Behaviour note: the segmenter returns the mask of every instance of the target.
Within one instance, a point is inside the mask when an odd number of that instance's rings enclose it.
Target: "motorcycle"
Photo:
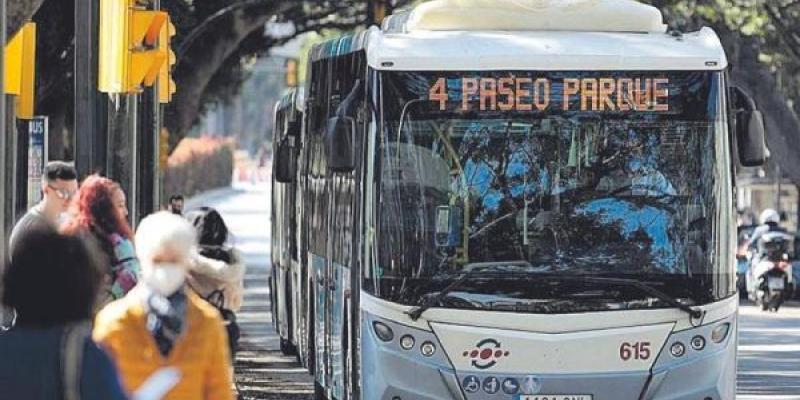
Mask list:
[[[772,232],[763,235],[758,244],[758,254],[753,257],[747,276],[747,285],[749,297],[765,311],[772,310],[777,312],[784,300],[790,298],[793,281],[792,265],[788,260],[788,249],[790,237],[786,234],[781,232]]]

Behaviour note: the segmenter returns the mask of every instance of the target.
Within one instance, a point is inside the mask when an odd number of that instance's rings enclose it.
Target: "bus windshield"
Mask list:
[[[555,312],[667,306],[639,291],[616,287],[600,287],[557,277],[583,275],[632,278],[657,285],[658,289],[690,304],[700,304],[730,295],[733,291],[724,243],[729,226],[730,176],[720,74],[715,72],[382,72],[381,132],[376,147],[377,210],[373,265],[365,273],[365,287],[381,298],[412,305],[422,298],[436,294],[466,270],[494,266],[493,271],[508,270],[510,274],[494,273],[466,280],[443,301],[447,307]]]

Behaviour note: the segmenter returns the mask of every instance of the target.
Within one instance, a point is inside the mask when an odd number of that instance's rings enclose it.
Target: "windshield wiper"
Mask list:
[[[586,282],[591,283],[603,283],[628,286],[637,288],[666,303],[671,306],[679,309],[687,313],[694,319],[699,319],[704,315],[703,311],[682,303],[672,296],[647,284],[637,280],[632,279],[600,277],[576,275],[572,276],[568,275],[560,275],[554,278],[557,279]]]
[[[587,276],[575,275],[558,275],[544,274],[539,276],[543,279],[551,279],[591,283],[601,283],[634,287],[664,302],[669,305],[687,313],[694,319],[698,319],[704,316],[704,312],[688,305],[682,303],[672,296],[641,281],[630,279]],[[436,294],[435,296],[427,298],[419,305],[414,307],[405,313],[414,321],[418,320],[425,311],[439,303],[450,293],[468,279],[472,277],[486,273],[486,270],[495,270],[489,272],[504,274],[496,270],[490,262],[484,264],[476,265],[472,268],[466,271]],[[514,263],[497,263],[497,266],[508,266]],[[535,273],[527,276],[533,277],[537,276]],[[529,265],[527,262],[520,262]]]
[[[483,273],[488,270],[498,267],[515,265],[532,266],[526,260],[515,261],[476,263],[468,264],[464,266],[464,272],[460,275],[456,279],[441,290],[435,296],[423,299],[422,304],[414,307],[405,313],[414,321],[418,320],[425,311],[439,303],[451,292],[459,286],[465,281],[470,278]]]
[[[457,278],[440,291],[432,298],[425,298],[420,305],[414,307],[406,312],[413,321],[417,321],[424,312],[428,309],[439,303],[442,300],[453,290],[471,276],[475,275],[478,270],[473,270],[463,273]]]

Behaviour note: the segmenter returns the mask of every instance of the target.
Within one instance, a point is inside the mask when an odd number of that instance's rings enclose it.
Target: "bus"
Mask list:
[[[766,154],[763,119],[751,97],[730,82],[726,57],[717,35],[708,27],[695,32],[669,32],[658,9],[635,2],[588,1],[545,2],[436,0],[393,14],[377,27],[322,43],[310,50],[296,157],[276,157],[297,190],[293,203],[296,244],[275,251],[294,251],[301,281],[283,303],[299,310],[295,341],[314,380],[316,399],[410,400],[479,399],[550,400],[727,400],[735,398],[737,325],[734,188],[736,167],[762,165]]]
[[[296,196],[296,186],[293,181],[293,177],[288,175],[290,171],[280,168],[287,164],[272,163],[271,222],[271,265],[269,281],[271,310],[274,328],[280,339],[280,350],[285,355],[300,355],[297,350],[303,348],[303,343],[298,341],[299,337],[295,321],[299,321],[298,315],[301,311],[297,306],[300,293],[292,290],[300,285],[300,280],[296,246],[297,219],[294,207]],[[275,106],[273,121],[272,148],[276,159],[290,160],[292,164],[300,148],[294,144],[299,140],[302,115],[299,107],[302,102],[302,90],[290,89]]]

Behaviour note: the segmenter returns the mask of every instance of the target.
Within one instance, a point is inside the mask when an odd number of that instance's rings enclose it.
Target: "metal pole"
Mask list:
[[[161,189],[162,175],[163,171],[160,170],[159,162],[160,140],[160,132],[162,125],[162,109],[159,97],[159,81],[153,86],[152,95],[153,102],[152,107],[153,123],[151,155],[153,176],[153,181],[151,201],[152,201],[149,212],[157,211],[160,207],[161,201]],[[161,0],[154,0],[154,6],[156,10],[161,10]],[[169,59],[164,62],[168,63]]]
[[[97,70],[98,66],[97,49],[99,21],[98,17],[99,5],[97,1],[75,1],[75,99],[74,103],[75,139],[75,164],[81,177],[105,169],[105,143],[104,136],[100,132],[97,116],[98,91],[97,86]]]
[[[130,211],[131,225],[135,227],[140,219],[140,210],[139,199],[140,195],[139,188],[139,150],[138,146],[139,138],[138,126],[139,124],[137,119],[138,113],[138,95],[129,95],[129,131],[128,145],[131,167],[129,171],[122,172],[129,174],[130,184],[131,189],[128,194]]]
[[[776,161],[775,176],[775,209],[780,215],[781,209],[781,175],[780,166]]]
[[[7,258],[8,242],[8,232],[6,228],[8,226],[7,217],[4,210],[5,206],[0,209],[0,276],[4,275],[3,274]],[[0,163],[4,171],[8,166],[7,161],[5,156],[6,152],[5,145],[6,132],[5,127],[5,110],[6,96],[4,92],[0,95],[0,123],[0,141]],[[0,41],[5,47],[6,39],[6,0],[0,0]],[[4,77],[5,73],[4,69],[5,63],[4,50],[0,54],[0,88],[4,88]],[[0,199],[7,199],[7,192],[4,179],[0,179]],[[0,306],[0,329],[6,325],[6,311],[4,307]],[[0,286],[0,293],[2,293],[2,286]]]
[[[107,127],[108,137],[107,155],[108,163],[108,176],[118,182],[128,197],[128,202],[130,209],[129,215],[131,224],[136,222],[135,218],[137,207],[136,201],[137,193],[134,174],[136,170],[135,156],[134,152],[136,147],[135,134],[136,96],[128,94],[115,94],[108,96],[109,100],[107,113],[108,123]]]

